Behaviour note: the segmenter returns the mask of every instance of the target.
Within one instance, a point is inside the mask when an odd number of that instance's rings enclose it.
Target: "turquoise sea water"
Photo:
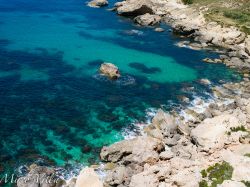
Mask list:
[[[207,92],[207,88],[199,84],[197,80],[207,78],[215,84],[221,81],[239,81],[240,76],[222,65],[202,63],[202,59],[206,57],[214,57],[218,54],[205,51],[194,51],[173,45],[180,40],[170,32],[157,33],[151,28],[137,27],[131,20],[118,16],[113,12],[106,10],[112,6],[100,9],[87,8],[84,1],[78,0],[43,1],[33,0],[0,0],[0,143],[0,172],[15,169],[22,165],[34,162],[70,168],[82,163],[86,165],[98,162],[98,155],[101,147],[123,139],[124,132],[134,131],[134,123],[146,121],[146,111],[150,108],[158,108],[163,106],[166,110],[174,104],[182,103],[178,99],[182,94],[192,98],[192,93],[184,92],[186,86],[194,86],[196,92],[201,95]],[[122,74],[121,79],[115,82],[106,79],[98,75],[98,67],[103,61],[115,63],[119,68]],[[162,25],[167,31],[169,26]]]

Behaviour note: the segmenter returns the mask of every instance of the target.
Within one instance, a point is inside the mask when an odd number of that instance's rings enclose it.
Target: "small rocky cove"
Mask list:
[[[57,186],[74,187],[100,187],[104,186],[131,187],[203,187],[213,186],[228,187],[242,187],[250,185],[250,85],[249,77],[250,59],[250,37],[233,27],[224,27],[214,22],[206,22],[202,12],[205,7],[198,11],[175,0],[164,1],[154,0],[128,0],[117,3],[114,9],[119,15],[133,17],[135,23],[145,26],[156,26],[158,31],[163,31],[157,26],[161,22],[165,22],[173,27],[173,31],[182,37],[187,37],[188,41],[177,44],[181,46],[187,46],[197,50],[202,49],[217,50],[221,53],[219,59],[204,59],[204,63],[222,63],[241,72],[244,78],[240,83],[226,83],[219,86],[210,86],[210,81],[206,79],[201,80],[203,84],[209,86],[213,93],[213,100],[209,102],[201,99],[197,99],[194,106],[168,112],[159,109],[150,124],[146,125],[138,137],[118,142],[110,146],[102,148],[100,155],[103,164],[88,167],[83,169],[79,176],[67,181],[60,179],[49,184],[41,180],[38,185],[31,177],[28,184],[21,180],[16,185],[20,187],[33,186],[53,187]],[[28,176],[38,175],[40,179],[52,176],[57,170],[43,166],[31,165]],[[120,74],[117,67],[113,66],[112,73],[99,69],[113,80],[119,78]],[[108,5],[107,1],[94,1],[88,4],[93,7]],[[101,178],[99,173],[104,173]]]

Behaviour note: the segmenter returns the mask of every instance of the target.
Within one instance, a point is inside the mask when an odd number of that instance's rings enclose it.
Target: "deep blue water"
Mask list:
[[[0,143],[0,173],[15,169],[24,164],[36,162],[68,168],[80,164],[88,165],[98,162],[98,156],[101,146],[110,144],[123,138],[124,133],[134,129],[133,123],[146,121],[146,109],[164,107],[167,111],[173,103],[180,104],[179,96],[184,95],[192,99],[193,93],[183,92],[185,87],[193,86],[198,94],[205,96],[208,89],[198,83],[200,78],[207,78],[216,84],[220,81],[236,81],[240,79],[239,75],[220,64],[207,64],[202,62],[203,57],[216,57],[218,55],[207,51],[195,51],[175,46],[176,42],[181,40],[170,32],[157,33],[151,28],[136,27],[131,20],[118,16],[113,12],[108,11],[107,8],[95,9],[85,6],[85,2],[80,0],[41,1],[37,0],[0,0]],[[108,61],[117,65],[120,69],[123,76],[118,82],[112,82],[97,75],[98,66],[104,61]],[[169,26],[162,25],[167,31]],[[131,34],[131,30],[136,30],[135,34]]]

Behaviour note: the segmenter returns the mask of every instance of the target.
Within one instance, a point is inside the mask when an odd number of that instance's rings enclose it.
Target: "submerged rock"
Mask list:
[[[159,23],[161,19],[161,17],[157,15],[154,15],[147,13],[146,14],[137,16],[138,17],[135,17],[134,21],[139,24],[143,26],[151,26]]]
[[[108,1],[106,0],[93,0],[89,2],[88,3],[89,8],[90,7],[97,8],[108,5]]]
[[[156,32],[162,32],[166,31],[162,28],[158,27],[154,29]]]
[[[118,67],[111,63],[103,63],[100,68],[99,70],[101,74],[102,74],[106,76],[111,79],[115,79],[114,80],[119,78],[120,77],[120,73],[118,69]]]

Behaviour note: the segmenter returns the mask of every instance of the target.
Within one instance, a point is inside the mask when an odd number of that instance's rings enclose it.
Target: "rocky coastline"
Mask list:
[[[240,83],[228,83],[217,86],[211,88],[215,100],[208,103],[201,99],[196,101],[196,107],[185,108],[181,111],[171,111],[167,113],[160,109],[154,117],[151,123],[144,128],[142,134],[135,138],[118,142],[101,150],[100,156],[103,162],[103,166],[92,166],[83,170],[79,176],[68,181],[61,181],[47,186],[84,187],[99,187],[103,186],[130,187],[206,187],[210,186],[233,187],[242,187],[250,185],[250,82],[249,78],[250,68],[250,36],[233,27],[224,27],[215,22],[207,22],[203,14],[206,7],[202,7],[198,10],[188,6],[177,0],[162,1],[158,0],[128,0],[116,3],[114,10],[120,15],[132,17],[137,23],[143,26],[157,26],[161,21],[171,25],[174,32],[189,39],[185,44],[194,49],[218,49],[222,51],[219,59],[203,59],[208,63],[222,63],[241,72],[245,78]],[[105,171],[105,175],[101,180],[95,171],[101,169]],[[29,169],[31,174],[38,170],[39,166],[33,166]],[[203,84],[209,84],[209,81],[204,79]],[[26,185],[22,183],[18,183],[19,187]],[[43,168],[44,172],[48,174],[47,170]],[[46,186],[42,182],[38,185]]]

